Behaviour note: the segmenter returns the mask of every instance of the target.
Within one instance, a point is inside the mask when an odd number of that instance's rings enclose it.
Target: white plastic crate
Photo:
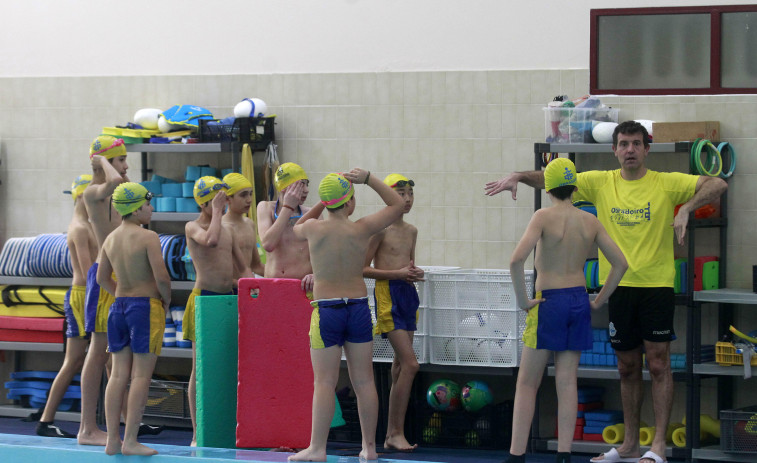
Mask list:
[[[394,351],[388,338],[383,338],[379,335],[374,337],[373,358],[373,362],[392,362],[394,358]],[[417,360],[419,364],[428,363],[428,356],[427,335],[415,333],[413,340],[413,348]]]
[[[526,312],[518,309],[511,277],[508,270],[464,269],[458,271],[430,274],[427,280],[429,305],[427,316],[427,325],[429,340],[430,363],[437,364],[499,366],[506,367],[517,366],[522,347],[521,336],[525,328]],[[529,270],[526,274],[527,292],[533,294],[533,272]]]

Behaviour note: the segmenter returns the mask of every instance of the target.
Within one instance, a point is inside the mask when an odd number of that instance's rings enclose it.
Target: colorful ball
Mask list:
[[[453,411],[460,408],[460,387],[456,382],[445,379],[441,379],[432,383],[427,392],[427,403],[434,409],[440,411]]]
[[[493,397],[490,388],[485,382],[479,381],[469,381],[462,387],[462,404],[465,410],[471,412],[475,412],[492,403],[493,401]]]

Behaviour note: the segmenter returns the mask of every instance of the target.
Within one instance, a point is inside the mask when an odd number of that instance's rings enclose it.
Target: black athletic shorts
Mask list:
[[[642,345],[644,340],[654,342],[668,342],[675,339],[674,326],[675,297],[673,288],[667,287],[627,287],[619,286],[609,298],[609,332],[611,344],[614,350],[623,351],[630,350]]]

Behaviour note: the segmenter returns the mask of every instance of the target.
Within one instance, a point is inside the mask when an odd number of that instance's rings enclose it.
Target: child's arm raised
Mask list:
[[[592,309],[597,309],[606,303],[610,296],[618,286],[628,266],[626,259],[619,247],[611,238],[602,224],[596,219],[597,232],[595,241],[601,251],[608,260],[611,266],[608,276],[596,298],[590,303]]]
[[[369,171],[359,168],[354,168],[349,172],[344,174],[345,178],[356,184],[366,184],[376,191],[387,206],[375,213],[366,216],[360,219],[356,222],[364,226],[368,234],[372,235],[376,233],[390,225],[401,217],[404,207],[404,200],[390,187],[382,182],[379,178],[371,176]]]
[[[91,187],[95,194],[93,195],[96,200],[103,200],[112,194],[118,185],[125,181],[124,179],[106,158],[101,155],[93,155],[91,159],[92,168],[101,168],[105,175],[105,182],[101,184],[91,184],[87,188],[88,191]]]
[[[268,203],[262,201],[258,206],[257,212],[258,218],[258,230],[263,248],[268,252],[275,250],[278,246],[285,230],[286,230],[289,220],[295,210],[299,206],[304,187],[302,181],[297,181],[286,189],[281,199],[282,206],[278,219],[273,220],[268,209]]]
[[[185,232],[189,237],[202,246],[213,247],[217,246],[220,238],[222,227],[222,219],[225,206],[227,202],[227,197],[224,191],[219,191],[213,199],[211,203],[212,211],[212,215],[210,224],[207,231],[193,222],[188,222],[185,228]]]
[[[166,314],[170,314],[171,288],[170,276],[163,258],[159,239],[156,233],[149,231],[148,233],[153,236],[147,236],[147,244],[146,248],[148,260],[152,270],[158,290],[160,294],[164,309]]]
[[[510,271],[515,291],[518,308],[528,311],[539,303],[544,301],[544,299],[529,299],[526,286],[524,264],[529,255],[536,245],[541,237],[544,223],[538,210],[532,217],[524,234],[515,249],[511,257],[510,267]]]

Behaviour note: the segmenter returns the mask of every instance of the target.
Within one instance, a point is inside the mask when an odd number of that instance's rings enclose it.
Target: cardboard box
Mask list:
[[[688,141],[692,142],[698,138],[702,138],[707,139],[713,142],[720,142],[720,132],[719,121],[701,121],[697,122],[657,122],[653,123],[653,142],[675,142]]]

